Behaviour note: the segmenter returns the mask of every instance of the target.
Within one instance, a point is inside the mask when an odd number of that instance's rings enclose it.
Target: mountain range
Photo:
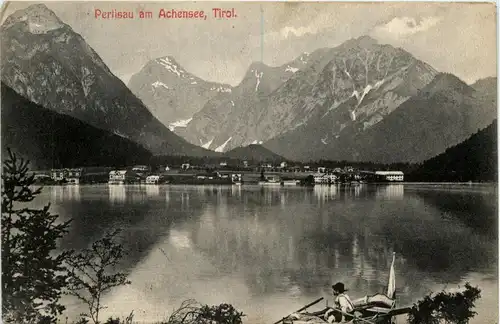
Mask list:
[[[333,48],[323,48],[301,55],[292,61],[277,67],[268,66],[260,62],[252,63],[239,84],[235,86],[206,81],[188,72],[172,56],[163,56],[150,61],[130,79],[128,87],[110,71],[99,56],[83,39],[44,5],[32,5],[9,16],[1,26],[2,47],[1,70],[3,84],[30,102],[58,114],[72,117],[92,127],[134,143],[155,155],[221,156],[230,151],[239,156],[281,156],[289,160],[306,161],[323,159],[330,160],[369,161],[383,163],[423,161],[441,153],[449,147],[458,144],[496,119],[497,78],[485,78],[469,86],[454,75],[442,73],[400,48],[382,44],[367,36],[349,40]]]
[[[36,104],[59,113],[71,116],[89,124],[140,144],[155,154],[210,155],[214,153],[191,144],[173,133],[153,115],[143,103],[112,73],[99,56],[85,41],[80,35],[76,33],[43,4],[37,4],[15,12],[6,19],[0,28],[2,40],[1,77],[3,82],[19,94]]]
[[[241,82],[235,87],[231,93],[224,93],[217,96],[205,104],[201,111],[195,114],[183,133],[178,133],[192,143],[221,152],[227,151],[236,147],[254,144],[260,144],[267,139],[269,135],[263,135],[262,130],[265,125],[265,104],[268,97],[302,68],[319,57],[322,49],[311,54],[305,53],[290,63],[277,67],[270,67],[260,62],[255,62],[251,64]]]
[[[334,160],[369,161],[385,163],[422,161],[443,152],[447,147],[458,144],[479,129],[488,125],[496,116],[496,78],[485,78],[470,86],[451,74],[441,73],[428,64],[417,59],[405,50],[382,44],[366,35],[346,42],[334,48],[323,48],[310,53],[305,53],[291,62],[278,67],[270,67],[258,62],[252,63],[242,81],[229,92],[219,94],[206,102],[202,109],[195,113],[174,131],[192,143],[219,152],[228,151],[241,146],[260,144],[290,160],[306,161],[324,159]]]
[[[278,154],[288,152],[285,157],[293,159],[307,156],[312,160],[326,158],[334,160],[368,161],[388,163],[401,162],[419,162],[432,157],[442,152],[447,148],[463,141],[476,131],[485,127],[496,117],[496,94],[492,96],[476,90],[452,75],[440,73],[415,95],[410,97],[403,102],[391,113],[383,117],[375,124],[368,127],[362,122],[345,120],[347,125],[339,132],[337,128],[324,135],[334,122],[325,118],[305,125],[280,137],[273,139],[264,145]],[[330,137],[330,141],[325,141],[323,137]]]

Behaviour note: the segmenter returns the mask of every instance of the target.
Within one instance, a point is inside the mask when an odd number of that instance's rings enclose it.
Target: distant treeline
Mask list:
[[[223,157],[224,156],[214,157],[207,156],[203,157],[179,156],[152,156],[149,161],[149,165],[154,166],[180,166],[187,163],[193,166],[204,166],[211,167],[220,166],[220,163],[224,162],[231,166],[243,166],[243,161],[238,159]],[[257,161],[253,161],[247,160],[248,164],[257,166],[264,162]]]

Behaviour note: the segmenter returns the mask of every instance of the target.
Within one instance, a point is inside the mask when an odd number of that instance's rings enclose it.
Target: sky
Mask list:
[[[497,68],[496,21],[496,9],[494,4],[473,3],[379,2],[318,2],[312,3],[294,2],[75,2],[44,2],[63,21],[84,37],[114,73],[126,83],[136,73],[150,60],[167,55],[173,56],[186,70],[204,79],[236,85],[241,81],[249,65],[254,61],[262,61],[268,65],[277,66],[292,60],[304,52],[311,52],[319,48],[334,47],[349,39],[365,35],[371,36],[381,43],[403,48],[439,71],[452,73],[468,83],[472,83],[481,78],[496,75]],[[158,18],[158,14],[161,8],[168,10],[204,10],[208,15],[207,20]],[[131,11],[135,13],[134,19],[95,19],[95,9],[103,11]],[[212,18],[212,8],[234,8],[237,17],[230,19]],[[13,11],[26,7],[33,2],[10,2],[3,10],[2,21]],[[136,12],[141,9],[153,12],[153,19],[139,19]]]

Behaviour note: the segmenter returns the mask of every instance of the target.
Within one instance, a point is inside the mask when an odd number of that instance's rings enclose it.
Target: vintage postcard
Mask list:
[[[331,323],[498,323],[497,11],[495,3],[407,2],[59,2],[8,1],[1,5],[2,321],[12,323],[322,324]]]

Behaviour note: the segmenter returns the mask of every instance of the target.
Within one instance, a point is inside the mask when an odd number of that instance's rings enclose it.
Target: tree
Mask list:
[[[473,287],[466,282],[464,291],[452,293],[441,292],[433,296],[426,296],[415,304],[412,308],[407,319],[409,324],[438,324],[442,323],[451,324],[466,324],[477,314],[473,310],[475,306],[475,302],[479,299],[481,290],[477,287]]]
[[[121,272],[113,272],[125,254],[122,245],[116,242],[116,238],[120,231],[118,229],[111,232],[107,232],[101,239],[94,242],[91,247],[74,254],[67,260],[69,272],[68,294],[76,297],[86,304],[89,309],[89,314],[81,314],[84,316],[92,319],[95,324],[99,323],[99,314],[101,310],[106,308],[101,302],[103,294],[116,287],[130,284],[125,273]]]
[[[312,186],[316,183],[315,182],[314,176],[310,175],[309,174],[306,178],[301,181],[301,184],[304,186]]]
[[[68,230],[70,221],[58,222],[58,215],[49,213],[50,203],[40,209],[27,208],[26,204],[30,202],[41,192],[41,188],[33,188],[34,181],[34,175],[29,175],[28,161],[18,157],[8,148],[8,158],[4,163],[2,175],[2,215],[1,219],[2,279],[2,310],[4,322],[28,323],[36,321],[55,322],[56,318],[66,308],[58,303],[67,277],[63,261],[68,257],[69,252],[55,253],[57,246],[57,242]]]

